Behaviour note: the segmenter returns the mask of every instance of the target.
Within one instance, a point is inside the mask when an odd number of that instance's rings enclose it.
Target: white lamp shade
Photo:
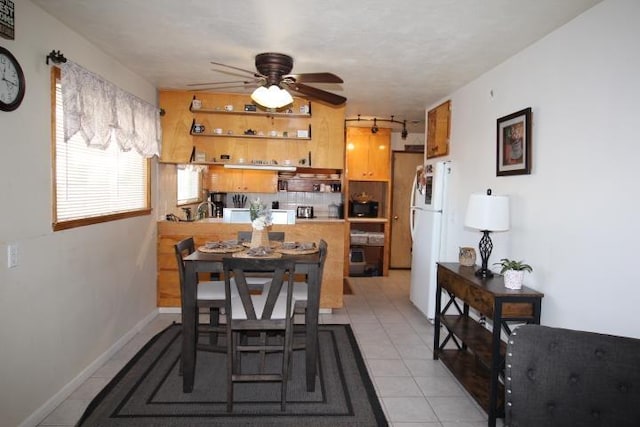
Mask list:
[[[508,196],[501,196],[481,194],[473,194],[470,196],[465,221],[465,226],[479,230],[498,231],[504,231],[508,230],[510,226],[509,205],[509,200]]]
[[[293,103],[293,97],[285,90],[276,85],[271,85],[268,89],[263,86],[258,87],[251,95],[252,100],[262,106],[269,108],[280,108]]]

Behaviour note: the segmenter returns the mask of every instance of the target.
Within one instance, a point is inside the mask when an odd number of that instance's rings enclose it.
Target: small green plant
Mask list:
[[[496,265],[500,265],[501,269],[500,274],[504,274],[508,270],[525,271],[532,272],[532,267],[522,261],[511,260],[506,258],[502,258],[500,262],[493,264]]]

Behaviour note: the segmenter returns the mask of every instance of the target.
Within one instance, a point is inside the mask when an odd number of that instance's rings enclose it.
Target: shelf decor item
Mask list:
[[[531,117],[532,111],[530,107],[501,118],[497,119],[497,157],[496,172],[497,176],[518,175],[527,174],[531,174]]]
[[[459,263],[464,266],[471,267],[475,265],[476,259],[476,250],[472,247],[459,247]]]
[[[504,283],[506,288],[513,289],[521,289],[523,284],[524,275],[525,271],[532,272],[532,267],[522,261],[511,260],[503,257],[500,262],[493,264],[496,265],[500,265],[501,269],[500,274],[504,274]]]
[[[489,278],[494,275],[488,268],[488,262],[493,246],[491,239],[489,236],[490,232],[503,231],[507,231],[510,225],[509,210],[509,200],[507,196],[496,196],[491,194],[491,189],[488,189],[486,194],[472,194],[470,197],[465,220],[465,226],[482,231],[483,235],[479,243],[479,250],[482,261],[482,265],[480,269],[475,272],[476,276],[483,278]]]
[[[258,198],[250,202],[249,212],[253,230],[250,246],[251,248],[262,247],[269,247],[269,239],[268,232],[272,224],[272,214],[270,208]]]

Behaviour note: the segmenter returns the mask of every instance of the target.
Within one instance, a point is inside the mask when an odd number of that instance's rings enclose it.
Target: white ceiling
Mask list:
[[[423,132],[425,108],[508,58],[599,2],[594,0],[399,0],[394,2],[378,0],[242,0],[31,0],[36,4],[159,88],[186,88],[189,83],[236,80],[241,76],[215,72],[210,60],[254,71],[254,55],[263,52],[289,53],[294,59],[293,73],[330,72],[341,76],[345,83],[338,85],[319,84],[315,86],[347,97],[347,116],[390,118],[407,121],[409,132]],[[62,51],[72,61],[75,53]]]

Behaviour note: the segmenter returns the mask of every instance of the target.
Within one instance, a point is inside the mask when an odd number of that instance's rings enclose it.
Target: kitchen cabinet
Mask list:
[[[351,127],[346,130],[347,153],[346,156],[346,168],[347,178],[354,180],[371,181],[390,180],[391,129],[386,128],[380,128],[376,134],[372,133],[370,128],[361,128]]]
[[[540,323],[541,305],[543,294],[526,287],[519,290],[508,289],[504,285],[503,275],[496,275],[492,278],[482,279],[475,276],[475,267],[466,267],[456,263],[438,263],[437,272],[436,308],[433,354],[434,360],[440,359],[484,410],[488,413],[488,427],[495,427],[497,417],[504,417],[504,396],[503,373],[505,360],[506,344],[501,338],[503,332],[507,337],[511,332],[510,323]],[[476,310],[477,314],[492,320],[490,329],[470,316],[470,309]],[[441,332],[446,335],[441,341]]]
[[[162,90],[159,96],[160,106],[164,111],[161,121],[163,129],[163,143],[160,162],[188,163],[193,148],[204,155],[204,163],[217,163],[227,156],[230,163],[238,163],[241,159],[246,162],[257,161],[276,161],[280,164],[286,160],[297,166],[339,169],[344,169],[344,106],[330,106],[296,97],[290,112],[245,111],[245,105],[253,105],[249,95],[221,93],[210,93]],[[193,123],[205,126],[202,133],[191,133]],[[194,96],[201,102],[201,109],[191,109],[191,102]],[[256,135],[245,135],[250,130]]]
[[[185,92],[165,91],[160,91],[159,96],[159,103],[161,110],[162,144],[160,158],[160,162],[184,164],[188,163],[193,149],[193,139],[190,133],[193,117],[188,107],[190,102],[191,96]]]
[[[349,217],[348,203],[345,203],[346,215],[348,226],[345,231],[345,246],[358,247],[363,250],[366,260],[366,268],[374,267],[378,275],[387,276],[389,269],[390,243],[390,209],[391,205],[390,182],[389,177],[383,178],[384,174],[380,174],[381,179],[355,179],[349,178],[345,180],[345,195],[350,198],[357,194],[366,193],[373,200],[378,202],[378,218]],[[368,239],[366,245],[352,245],[351,232],[355,230],[375,233],[383,236],[382,241],[376,239],[376,244],[370,245]],[[345,255],[345,275],[349,276],[349,251]],[[377,168],[390,169],[390,157],[386,157],[386,162]],[[354,154],[351,150],[348,155]],[[371,129],[365,129],[368,133]]]
[[[241,169],[226,169],[222,166],[211,166],[209,169],[209,190],[215,192],[230,192],[275,193],[277,190],[277,186],[278,176],[276,171],[268,171]]]
[[[449,151],[450,125],[451,105],[451,101],[449,100],[427,112],[427,128],[426,155],[427,159],[448,155]]]

